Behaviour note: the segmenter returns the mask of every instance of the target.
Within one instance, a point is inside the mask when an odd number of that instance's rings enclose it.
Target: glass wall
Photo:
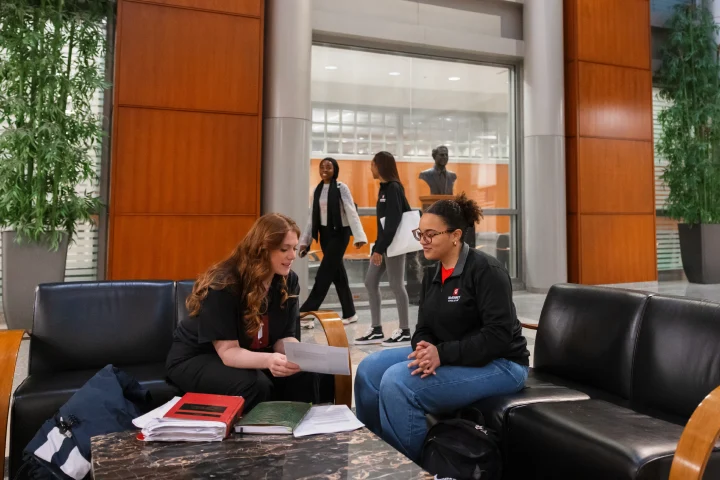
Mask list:
[[[661,177],[667,164],[666,160],[659,155],[656,150],[654,157],[655,189],[656,223],[657,262],[658,272],[678,271],[682,270],[682,262],[680,250],[678,227],[678,222],[666,216],[665,211],[665,206],[669,192],[667,185],[663,182]],[[653,88],[653,122],[654,139],[656,143],[661,130],[657,118],[659,113],[668,106],[667,102],[658,97],[659,88]]]
[[[447,146],[449,160],[446,169],[458,175],[452,193],[465,192],[485,209],[485,219],[475,227],[475,247],[503,259],[513,277],[518,276],[517,216],[516,191],[514,97],[514,72],[512,67],[482,65],[380,52],[315,45],[312,52],[312,138],[310,195],[320,180],[318,169],[320,160],[328,155],[336,158],[340,166],[340,180],[348,185],[360,210],[364,227],[371,244],[377,235],[375,213],[378,185],[370,173],[370,161],[376,152],[386,150],[395,155],[400,175],[410,204],[416,208],[423,208],[423,197],[431,194],[429,185],[419,178],[421,172],[434,168],[433,148]],[[356,251],[351,245],[346,256],[346,262],[368,258],[369,247]]]

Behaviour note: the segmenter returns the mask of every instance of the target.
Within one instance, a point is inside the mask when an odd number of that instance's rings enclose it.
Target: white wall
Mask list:
[[[365,39],[380,43],[403,44],[436,50],[441,49],[460,51],[514,61],[522,58],[524,45],[521,39],[522,11],[522,2],[515,0],[447,0],[443,1],[423,0],[312,0],[314,34],[336,38],[346,38]]]

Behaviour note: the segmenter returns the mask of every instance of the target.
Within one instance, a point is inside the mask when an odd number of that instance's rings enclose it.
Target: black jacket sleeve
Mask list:
[[[384,254],[392,242],[398,228],[404,212],[404,194],[401,186],[394,182],[388,185],[386,192],[385,223],[384,227],[378,232],[378,239],[374,247],[374,253]]]
[[[300,314],[299,309],[299,299],[300,289],[297,275],[291,272],[287,279],[287,291],[290,296],[287,300],[286,306],[284,306],[286,317],[286,324],[281,338],[297,338],[298,329],[300,320],[299,319]]]
[[[444,342],[437,346],[442,365],[471,366],[483,366],[498,358],[508,350],[513,338],[513,328],[515,323],[511,281],[506,271],[500,267],[490,266],[480,272],[475,281],[476,298],[479,318],[482,322],[482,326],[479,332],[457,341]]]
[[[425,292],[427,283],[433,280],[430,273],[426,273],[424,276],[419,298],[418,322],[414,333],[411,342],[414,351],[420,341],[424,341],[437,346],[437,339],[428,325],[425,318],[423,306],[425,298]]]

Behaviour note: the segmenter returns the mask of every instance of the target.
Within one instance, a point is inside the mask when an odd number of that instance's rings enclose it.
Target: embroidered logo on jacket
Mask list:
[[[448,297],[448,303],[458,303],[461,297],[459,293],[459,288],[455,288],[452,295]]]

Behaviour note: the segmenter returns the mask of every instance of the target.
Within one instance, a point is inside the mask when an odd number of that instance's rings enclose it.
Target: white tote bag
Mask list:
[[[385,253],[389,257],[393,257],[422,250],[422,246],[418,240],[416,240],[412,232],[419,228],[420,216],[420,212],[416,210],[411,210],[403,213],[401,220],[392,242]],[[380,221],[383,228],[385,224],[385,216]]]

